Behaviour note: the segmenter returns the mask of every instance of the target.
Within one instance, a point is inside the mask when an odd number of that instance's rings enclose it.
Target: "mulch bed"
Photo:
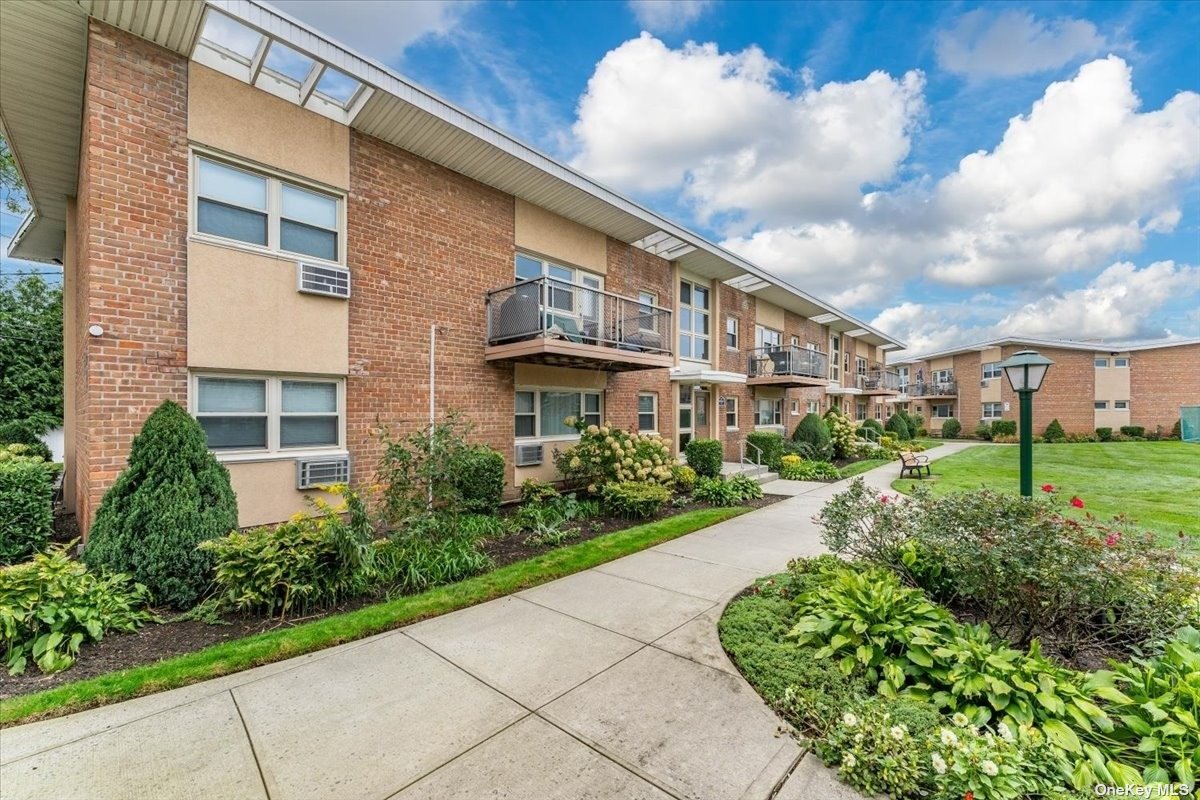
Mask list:
[[[355,610],[385,600],[381,593],[356,598],[315,613],[281,619],[232,613],[222,617],[223,624],[214,624],[193,620],[185,620],[147,625],[134,634],[114,634],[97,643],[85,645],[76,662],[70,669],[55,674],[42,674],[32,664],[23,675],[11,676],[0,667],[0,699],[39,692],[59,685],[157,661],[282,627],[294,626],[332,615]],[[684,513],[710,507],[706,504],[693,502],[679,507],[669,506],[650,519],[634,521],[604,516],[582,521],[580,534],[559,547],[573,544],[637,525],[669,518]],[[504,537],[486,542],[483,548],[499,567],[554,550],[556,546],[537,546],[524,544],[525,534],[511,534]],[[79,535],[71,517],[57,520],[55,541],[68,541]],[[760,499],[743,504],[755,508],[763,507],[787,498],[767,495]],[[162,611],[164,621],[178,615],[173,612]]]

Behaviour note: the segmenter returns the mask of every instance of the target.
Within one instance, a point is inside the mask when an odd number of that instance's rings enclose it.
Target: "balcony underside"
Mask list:
[[[608,346],[579,343],[567,340],[545,337],[538,337],[522,341],[490,345],[485,348],[485,360],[490,361],[507,361],[589,369],[598,369],[616,372],[668,368],[674,365],[674,358],[669,354]]]
[[[828,379],[802,375],[777,374],[755,376],[747,379],[747,385],[756,386],[770,386],[787,388],[810,387],[826,387],[829,383]]]
[[[910,400],[931,400],[944,399],[951,400],[956,399],[958,393],[923,394],[908,395]]]
[[[868,387],[864,387],[861,392],[865,395],[888,396],[896,396],[900,394],[899,390],[879,387],[872,388]]]

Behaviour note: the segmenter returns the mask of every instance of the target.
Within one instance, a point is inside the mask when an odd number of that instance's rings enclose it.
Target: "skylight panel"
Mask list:
[[[327,68],[316,86],[316,91],[337,104],[344,106],[352,99],[361,85],[358,81],[333,68]]]
[[[256,53],[264,38],[262,34],[222,14],[210,10],[207,14],[203,31],[200,40],[248,64]]]
[[[314,60],[285,45],[278,41],[273,41],[265,59],[265,69],[269,70],[279,76],[299,85],[307,78],[315,64]]]

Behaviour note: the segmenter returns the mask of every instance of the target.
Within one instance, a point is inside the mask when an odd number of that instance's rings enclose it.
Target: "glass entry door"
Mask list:
[[[693,421],[693,385],[688,384],[679,386],[678,421],[678,444],[679,452],[682,452],[685,446],[693,437],[694,430]]]

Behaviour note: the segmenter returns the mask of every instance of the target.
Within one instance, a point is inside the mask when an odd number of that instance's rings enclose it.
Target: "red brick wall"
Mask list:
[[[1040,436],[1051,421],[1057,418],[1066,432],[1093,432],[1095,427],[1094,420],[1095,372],[1092,352],[1038,347],[1038,352],[1053,361],[1040,390],[1033,395],[1033,433]],[[1006,378],[1002,377],[1001,401],[1009,404],[1009,410],[1003,413],[1004,419],[1019,420],[1019,400]],[[1007,345],[1002,348],[1002,360],[1006,360],[1017,352],[1028,347],[1020,345]]]
[[[723,371],[745,374],[749,371],[748,353],[755,347],[756,302],[753,296],[721,283],[718,287],[722,318],[719,322],[720,343],[716,351],[718,355],[718,368]],[[737,430],[726,430],[724,410],[718,406],[713,428],[714,438],[719,438],[723,442],[725,459],[736,461],[740,454],[740,443],[754,428],[754,389],[741,383],[714,387],[715,396],[737,398]],[[732,317],[738,320],[738,351],[727,350],[725,342],[725,317]]]
[[[982,418],[982,392],[980,384],[982,377],[980,354],[974,350],[970,352],[957,354],[953,358],[953,367],[958,389],[958,396],[955,409],[955,418],[961,423],[963,433],[972,434]],[[935,421],[930,429],[936,429],[939,434],[941,422]]]
[[[1132,352],[1130,356],[1130,424],[1143,426],[1150,432],[1161,426],[1164,434],[1168,434],[1180,416],[1180,406],[1200,404],[1200,345],[1187,345]]]
[[[92,19],[89,30],[78,197],[78,362],[75,366],[77,392],[77,516],[85,532],[104,493],[125,465],[131,440],[152,410],[166,398],[186,402],[186,263],[188,162],[186,93],[187,59]],[[105,334],[93,338],[85,332],[90,325],[101,325]]]
[[[476,425],[474,439],[490,444],[506,456],[510,478],[513,453],[513,369],[511,364],[490,364],[484,360],[486,291],[513,283],[514,205],[512,197],[374,138],[352,131],[350,143],[351,182],[347,212],[348,261],[354,285],[349,312],[350,375],[347,382],[347,442],[353,457],[353,481],[367,481],[374,474],[381,448],[373,432],[378,424],[390,425],[397,433],[408,433],[428,423],[430,325],[439,325],[436,353],[436,406],[439,417],[450,409],[460,410]]]

